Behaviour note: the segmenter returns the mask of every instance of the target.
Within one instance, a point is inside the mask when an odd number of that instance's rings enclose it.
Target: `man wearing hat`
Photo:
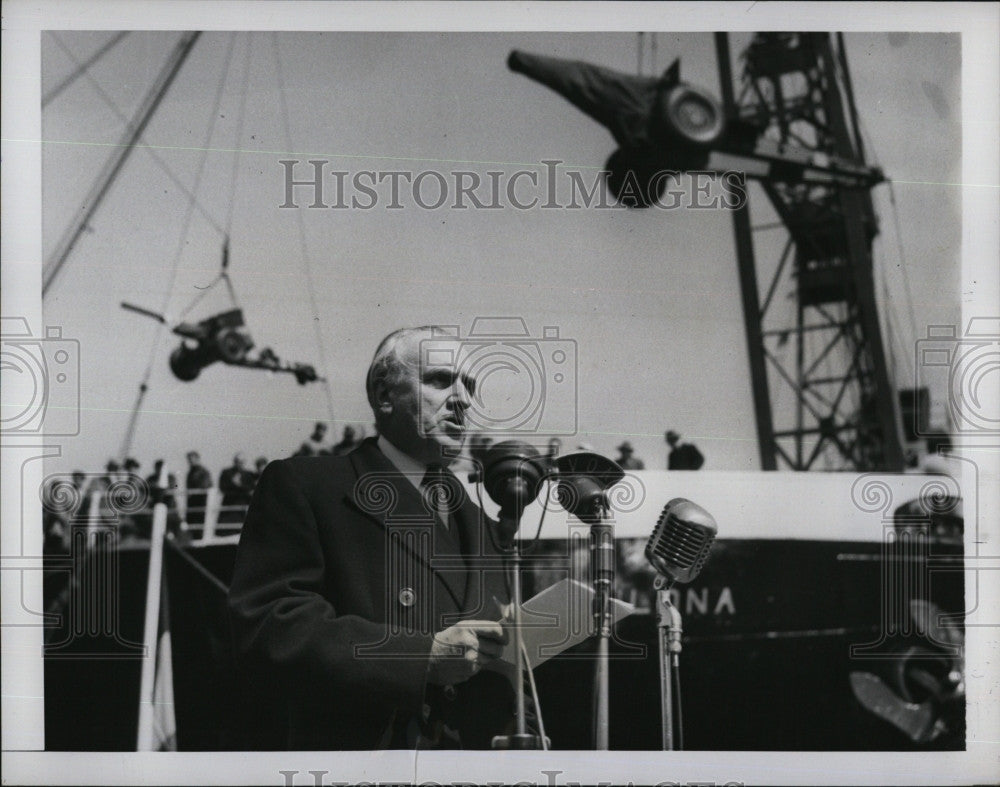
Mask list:
[[[668,430],[665,435],[666,442],[672,447],[668,457],[668,470],[699,470],[704,462],[704,457],[694,444],[680,442],[680,434],[673,430]]]
[[[644,470],[644,462],[639,458],[634,456],[634,449],[629,441],[625,441],[617,447],[619,454],[615,461],[625,470]]]

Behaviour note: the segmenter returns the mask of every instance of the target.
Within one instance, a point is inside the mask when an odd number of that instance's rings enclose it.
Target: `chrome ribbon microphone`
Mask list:
[[[669,584],[690,582],[699,574],[707,559],[718,529],[714,518],[702,507],[684,498],[675,498],[667,503],[645,548],[645,556],[657,572]]]

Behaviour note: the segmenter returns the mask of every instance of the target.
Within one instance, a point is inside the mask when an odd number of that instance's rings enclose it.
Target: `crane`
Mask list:
[[[750,223],[750,200],[732,211],[761,467],[797,469],[902,470],[904,461],[899,420],[879,324],[873,274],[872,243],[878,231],[870,190],[885,179],[881,170],[866,163],[842,37],[827,33],[755,33],[745,52],[736,92],[727,33],[715,34],[722,99],[681,80],[678,59],[659,77],[633,76],[588,63],[513,51],[507,66],[556,91],[609,130],[620,147],[607,159],[608,182],[621,202],[631,208],[645,208],[654,202],[662,171],[741,172],[761,185],[787,238],[778,260],[767,270],[766,291],[760,291],[754,227]],[[785,315],[775,295],[790,288],[795,302],[792,317]],[[774,387],[794,400],[792,408],[779,406]],[[639,173],[640,189],[626,188],[627,174]]]

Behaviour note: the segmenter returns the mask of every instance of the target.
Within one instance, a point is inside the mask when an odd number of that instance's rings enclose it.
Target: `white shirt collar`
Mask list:
[[[422,483],[427,471],[427,466],[401,451],[386,439],[384,435],[378,435],[377,446],[395,468],[401,472],[418,491],[422,492]],[[445,528],[448,529],[449,512],[443,508],[439,513],[440,519]]]
[[[395,468],[405,475],[408,480],[419,490],[427,469],[426,465],[401,451],[395,446],[383,435],[378,435],[377,446]]]

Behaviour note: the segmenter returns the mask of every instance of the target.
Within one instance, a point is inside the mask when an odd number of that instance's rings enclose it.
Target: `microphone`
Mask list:
[[[507,546],[513,543],[524,508],[537,498],[546,475],[549,471],[548,460],[529,444],[518,441],[505,441],[489,447],[483,458],[483,485],[491,499],[500,506],[499,527],[502,542]]]
[[[557,496],[562,507],[585,523],[592,524],[600,522],[607,506],[606,490],[621,481],[625,473],[618,464],[603,456],[592,452],[581,451],[567,454],[556,458],[554,463],[558,471]]]
[[[718,530],[715,520],[704,508],[684,498],[675,498],[667,503],[645,548],[645,556],[657,572],[668,584],[690,582],[699,574],[705,563]]]

